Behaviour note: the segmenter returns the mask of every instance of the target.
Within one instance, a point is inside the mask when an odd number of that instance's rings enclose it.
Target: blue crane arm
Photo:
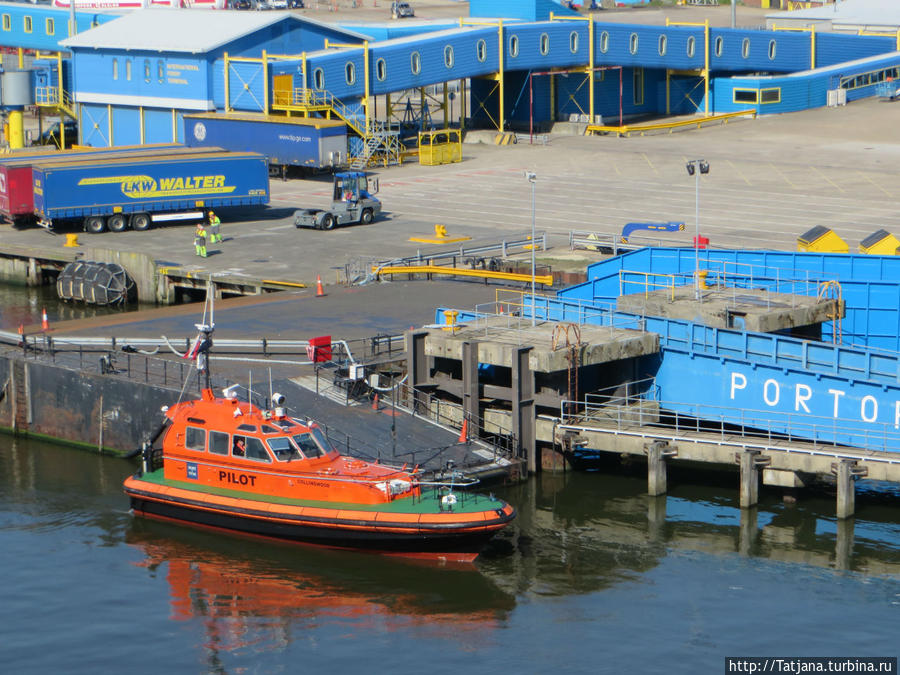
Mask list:
[[[685,228],[685,222],[646,223],[632,222],[625,225],[622,231],[621,241],[626,244],[631,233],[636,230],[649,230],[673,232],[676,231],[683,231]]]

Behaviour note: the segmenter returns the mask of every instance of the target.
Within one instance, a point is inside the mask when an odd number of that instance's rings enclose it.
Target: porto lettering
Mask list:
[[[810,405],[817,402],[817,414],[838,419],[858,419],[863,422],[872,423],[879,421],[892,425],[896,429],[900,428],[900,400],[887,401],[868,394],[860,399],[847,398],[847,391],[831,387],[824,392],[815,392],[809,385],[800,383],[789,385],[770,378],[762,382],[762,388],[758,392],[764,405],[770,408],[777,407],[788,412],[812,414]],[[730,399],[735,400],[737,395],[748,388],[748,377],[741,373],[733,371],[730,375]]]
[[[219,470],[219,481],[232,484],[254,487],[256,478],[255,476],[250,476],[231,471]]]

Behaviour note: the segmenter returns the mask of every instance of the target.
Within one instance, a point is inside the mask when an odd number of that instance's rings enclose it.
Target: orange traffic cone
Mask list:
[[[379,396],[380,395],[376,392],[373,398],[372,409],[374,410],[378,410]]]
[[[47,313],[44,307],[42,310],[42,331],[49,331],[49,323]]]
[[[325,295],[322,284],[321,280],[320,275],[317,274],[316,285],[316,297],[324,297]]]
[[[468,443],[467,425],[468,423],[467,419],[464,419],[461,430],[458,440],[458,443]]]

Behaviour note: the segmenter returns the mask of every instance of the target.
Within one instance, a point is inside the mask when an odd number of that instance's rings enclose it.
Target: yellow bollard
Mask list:
[[[79,247],[78,239],[78,235],[73,233],[67,233],[66,236],[66,242],[63,247]]]
[[[441,224],[435,224],[434,228],[435,230],[435,236],[439,238],[444,238],[448,236],[447,231],[445,226]]]
[[[710,288],[707,283],[708,270],[699,270],[698,273],[699,287],[704,290],[706,290]]]
[[[450,332],[454,332],[457,328],[456,322],[459,312],[455,310],[445,310],[443,313],[445,317],[446,321],[446,325],[442,327],[442,330]]]

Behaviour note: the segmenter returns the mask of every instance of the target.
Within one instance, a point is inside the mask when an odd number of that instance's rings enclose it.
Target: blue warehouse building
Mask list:
[[[102,26],[62,41],[61,46],[72,51],[74,102],[80,106],[81,143],[97,146],[183,141],[183,115],[188,112],[209,112],[223,107],[225,93],[222,70],[223,57],[227,52],[232,58],[234,107],[255,110],[264,108],[270,85],[257,68],[245,69],[242,58],[260,59],[268,52],[276,54],[296,54],[321,48],[327,41],[362,42],[364,36],[310,20],[278,13],[205,12],[176,10],[150,10],[130,13]]]
[[[442,125],[487,127],[502,130],[540,128],[577,116],[582,121],[670,115],[751,112],[758,114],[782,113],[826,105],[833,91],[849,101],[872,95],[900,72],[898,35],[850,35],[815,31],[815,27],[772,30],[713,28],[706,24],[639,25],[603,23],[567,10],[551,0],[472,0],[469,18],[454,22],[338,27],[291,14],[149,9],[117,15],[78,13],[79,34],[63,39],[67,13],[29,5],[3,5],[3,41],[10,46],[66,49],[72,57],[38,64],[37,79],[47,103],[73,102],[70,112],[80,121],[80,142],[96,146],[183,141],[184,113],[230,112],[341,119],[351,132],[351,155],[377,144],[405,114],[419,130],[428,128],[435,117]],[[449,103],[458,91],[460,100],[454,116]]]

